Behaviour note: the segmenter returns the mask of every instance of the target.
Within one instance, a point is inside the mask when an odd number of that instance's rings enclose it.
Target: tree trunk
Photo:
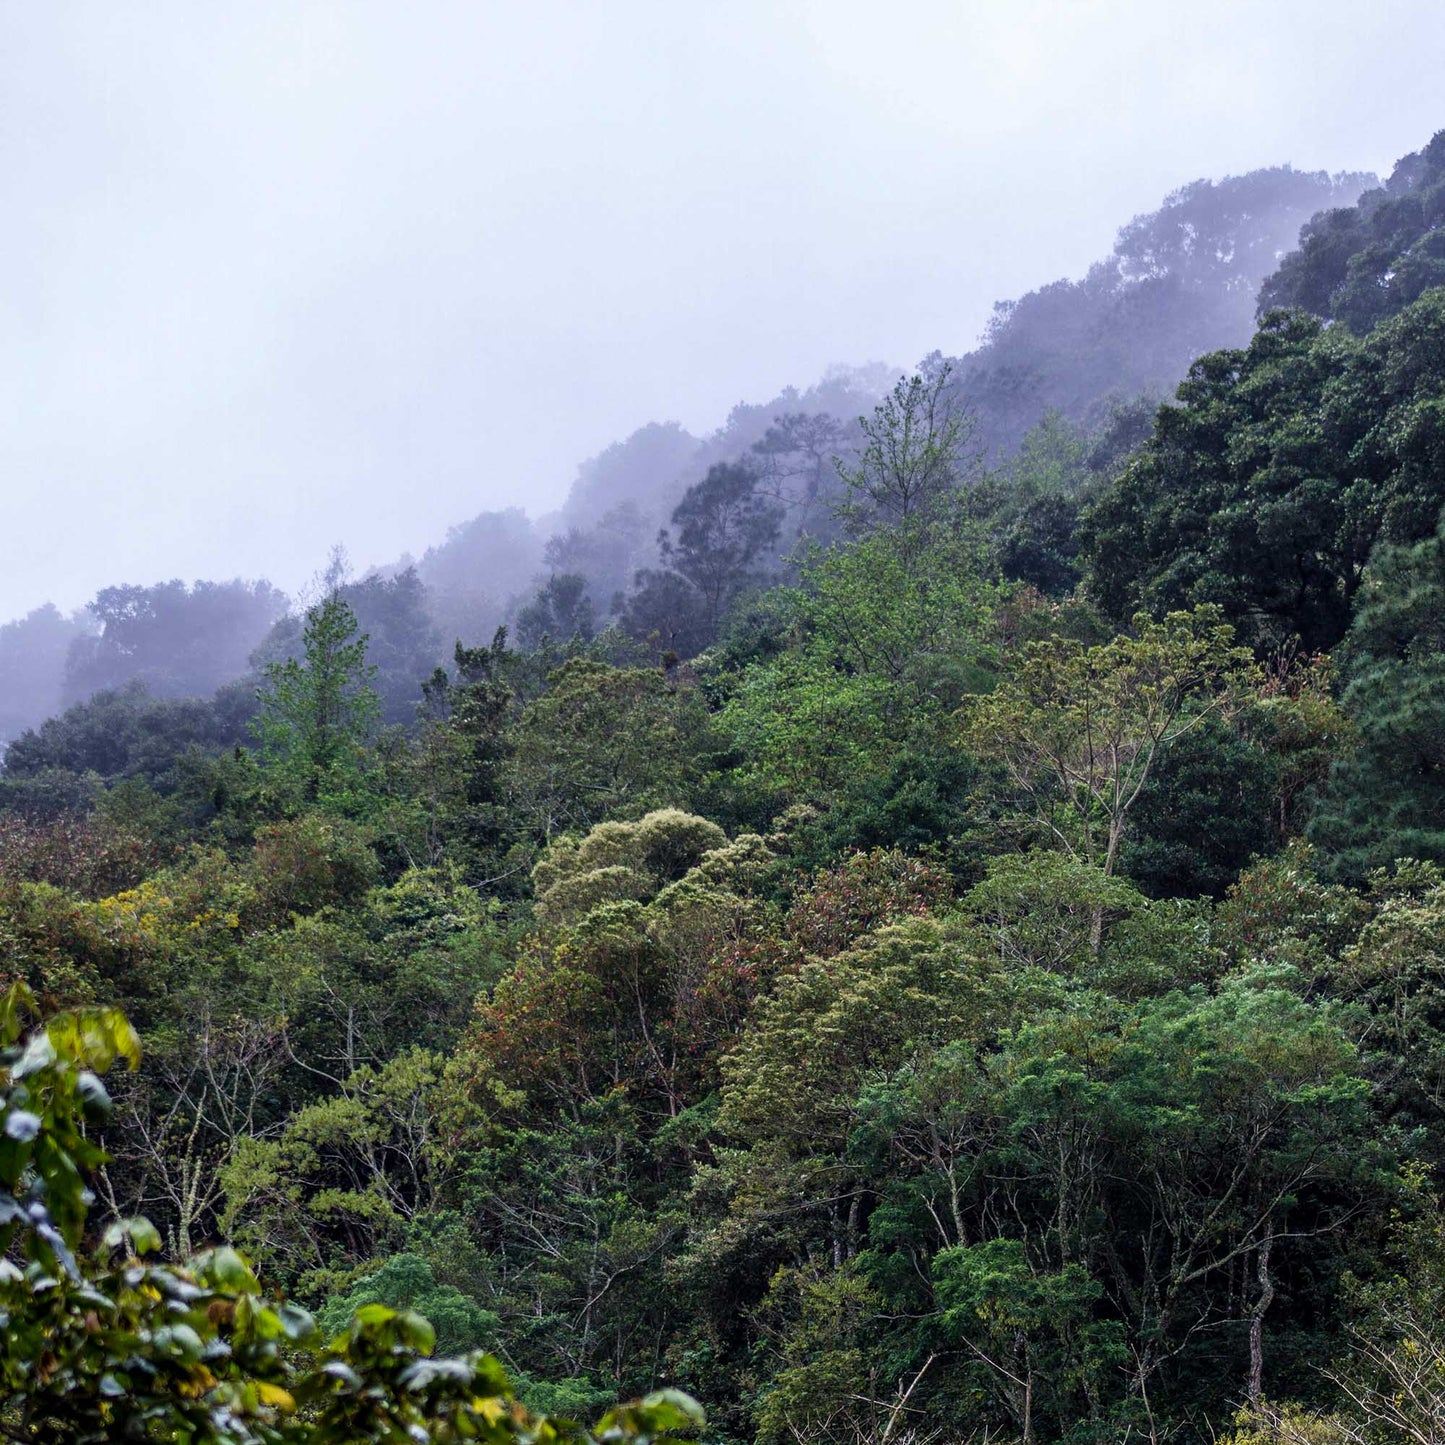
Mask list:
[[[1267,1237],[1258,1251],[1257,1275],[1259,1291],[1251,1316],[1249,1334],[1250,1356],[1248,1387],[1248,1399],[1252,1408],[1258,1409],[1262,1401],[1263,1349],[1263,1327],[1264,1317],[1273,1299],[1275,1292],[1269,1265],[1273,1239]]]

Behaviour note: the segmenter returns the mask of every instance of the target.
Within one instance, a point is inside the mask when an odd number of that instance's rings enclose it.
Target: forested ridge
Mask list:
[[[355,577],[339,555],[299,605],[261,581],[108,587],[79,618],[46,608],[0,630],[7,744],[0,781],[0,1333],[0,1432],[18,1440],[717,1440],[779,1445],[1017,1441],[1355,1442],[1445,1437],[1445,535],[1445,131],[1383,182],[1277,170],[1187,188],[1123,230],[1111,260],[1000,309],[981,347],[886,379],[865,368],[736,412],[711,439],[653,425],[586,465],[559,517],[480,516],[423,557]]]

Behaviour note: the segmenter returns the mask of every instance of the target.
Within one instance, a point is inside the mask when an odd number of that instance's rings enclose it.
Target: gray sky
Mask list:
[[[815,380],[827,365],[967,349],[995,301],[1083,268],[1108,250],[1116,227],[1186,181],[1274,164],[1382,171],[1445,124],[1445,7],[1440,0],[1152,0],[872,0],[507,0],[89,4],[14,0],[0,8],[0,620],[48,600],[74,607],[109,582],[262,574],[294,588],[342,541],[360,566],[420,550],[479,509],[516,504],[541,513],[560,501],[578,461],[652,418],[709,430],[735,402]]]

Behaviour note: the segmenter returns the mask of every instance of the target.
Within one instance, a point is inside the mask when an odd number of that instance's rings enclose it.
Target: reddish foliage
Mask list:
[[[29,821],[15,814],[0,815],[0,882],[43,882],[93,900],[133,887],[165,862],[168,850],[155,840],[102,819],[67,815],[48,821]]]
[[[896,850],[877,849],[853,854],[832,869],[821,871],[795,896],[787,927],[794,954],[826,958],[842,951],[877,928],[894,921],[934,911],[952,899],[952,884],[945,870]]]

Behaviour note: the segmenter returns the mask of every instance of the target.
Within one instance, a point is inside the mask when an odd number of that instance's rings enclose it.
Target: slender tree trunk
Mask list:
[[[1262,1401],[1263,1349],[1263,1329],[1264,1317],[1273,1299],[1275,1291],[1270,1270],[1271,1238],[1266,1238],[1258,1252],[1257,1275],[1259,1291],[1251,1316],[1249,1335],[1250,1355],[1248,1396],[1251,1407],[1257,1409]]]
[[[1025,1364],[1026,1376],[1024,1395],[1022,1445],[1033,1445],[1034,1438],[1033,1427],[1033,1372],[1031,1366]]]

